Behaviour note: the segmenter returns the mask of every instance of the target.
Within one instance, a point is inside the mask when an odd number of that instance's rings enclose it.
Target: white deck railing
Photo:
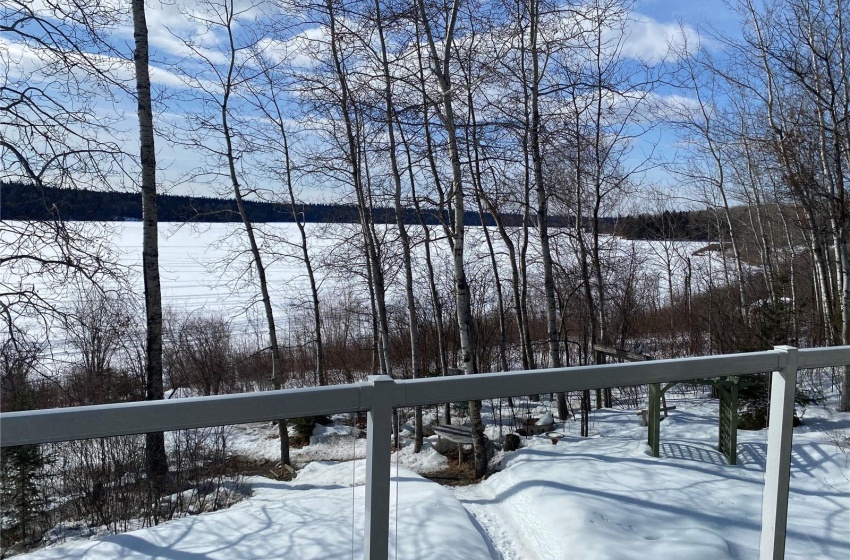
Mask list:
[[[850,346],[809,349],[782,346],[762,352],[634,363],[533,370],[480,375],[398,381],[385,376],[370,376],[366,382],[344,385],[232,395],[19,412],[0,414],[0,447],[264,421],[277,419],[361,411],[367,412],[366,492],[364,550],[368,560],[382,560],[388,558],[390,497],[391,421],[393,408],[519,395],[680,381],[725,376],[772,372],[767,459],[763,496],[760,558],[776,560],[784,558],[795,385],[798,369],[849,365]]]

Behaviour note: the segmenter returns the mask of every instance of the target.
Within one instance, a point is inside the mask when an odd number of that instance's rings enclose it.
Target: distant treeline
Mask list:
[[[643,240],[663,240],[712,241],[718,239],[716,215],[707,210],[699,211],[665,211],[659,214],[652,214],[644,213],[633,216],[621,216],[617,218],[614,231],[621,236],[628,239]]]
[[[95,191],[82,189],[38,188],[30,184],[3,181],[0,185],[0,218],[8,220],[43,220],[58,215],[69,221],[138,221],[142,219],[141,193]],[[241,222],[235,200],[221,198],[167,195],[158,195],[158,218],[160,222]],[[314,223],[357,223],[360,219],[356,205],[330,204],[297,204],[298,220]],[[290,204],[246,201],[245,206],[249,219],[254,222],[295,222]],[[374,208],[374,223],[392,224],[396,222],[395,210],[391,208]],[[437,210],[423,210],[422,219],[429,225],[440,224]],[[413,209],[407,209],[405,218],[406,224],[420,224],[420,218]],[[478,213],[466,212],[467,225],[481,225],[482,221]],[[520,225],[521,216],[510,215],[504,217],[506,225]],[[496,225],[489,215],[484,217],[486,225]]]
[[[43,220],[58,216],[70,221],[138,221],[142,219],[140,193],[110,192],[79,189],[39,188],[30,184],[15,182],[1,182],[0,187],[0,218],[8,220]],[[706,211],[689,212],[667,211],[661,214],[641,214],[633,216],[606,217],[601,219],[600,229],[603,233],[620,235],[629,239],[671,239],[705,241],[716,239],[715,217]],[[235,200],[225,198],[158,195],[158,217],[160,222],[240,222]],[[359,223],[359,211],[353,204],[297,204],[297,214],[300,220],[312,223]],[[289,204],[246,201],[246,210],[252,222],[295,222]],[[393,224],[396,220],[394,208],[380,207],[373,209],[375,223]],[[425,209],[421,218],[429,225],[436,225],[440,223],[438,210]],[[562,216],[551,216],[548,224],[553,227],[568,227],[574,224],[572,219]],[[521,226],[522,217],[516,213],[501,216],[505,225],[511,227]],[[481,216],[475,212],[466,212],[466,224],[472,226],[482,225]],[[406,224],[420,224],[420,219],[413,209],[406,209],[405,220]],[[486,225],[492,226],[496,223],[488,213],[483,220]]]

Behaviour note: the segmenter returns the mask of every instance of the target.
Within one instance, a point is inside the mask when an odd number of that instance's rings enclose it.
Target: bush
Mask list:
[[[316,424],[327,425],[331,425],[333,420],[325,415],[322,416],[314,416],[292,419],[290,423],[296,432],[297,436],[301,443],[308,444],[311,436],[312,436]]]
[[[739,417],[738,428],[745,430],[759,430],[767,427],[769,412],[769,377],[764,374],[750,376],[747,383],[742,383],[739,390]]]
[[[168,329],[167,343],[164,349],[164,361],[169,374],[170,383],[172,388],[182,387],[191,389],[204,396],[216,395],[235,391],[239,387],[234,372],[235,354],[232,327],[225,319],[215,316],[172,317]]]

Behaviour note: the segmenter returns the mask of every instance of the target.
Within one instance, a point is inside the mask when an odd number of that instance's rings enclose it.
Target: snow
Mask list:
[[[227,320],[237,340],[262,348],[268,345],[265,314],[260,301],[257,280],[241,223],[160,223],[158,228],[162,299],[166,317],[215,317]],[[606,261],[610,263],[610,274],[636,266],[638,287],[643,296],[662,304],[668,297],[668,284],[683,287],[686,270],[684,256],[690,255],[694,291],[704,291],[709,277],[717,284],[723,284],[722,258],[711,252],[696,254],[706,243],[679,241],[632,241],[604,235]],[[257,223],[254,229],[266,257],[265,265],[280,344],[289,348],[299,343],[300,333],[309,331],[311,294],[299,247],[300,234],[294,223]],[[350,256],[337,254],[351,249],[348,240],[358,224],[311,224],[306,224],[312,261],[324,313],[369,306],[365,280],[351,274]],[[116,249],[117,259],[133,293],[142,294],[141,255],[142,224],[137,222],[87,223],[87,228],[101,228]],[[43,358],[40,366],[46,371],[64,370],[79,357],[67,343],[61,324],[45,325],[24,315],[15,319],[35,337],[50,340],[50,355]],[[489,252],[481,226],[467,229],[467,276],[491,275]],[[36,277],[27,279],[45,300],[62,307],[75,299],[82,286]],[[414,240],[414,290],[427,292],[424,245],[416,240],[425,235],[420,227],[410,226],[408,232]],[[451,278],[451,250],[445,239],[438,236],[430,247],[437,277]],[[386,294],[389,305],[403,300],[402,282],[393,275],[399,270],[390,266]],[[508,252],[500,236],[491,231],[497,262],[502,269],[501,278],[509,278]],[[540,274],[540,259],[533,239],[529,246],[527,273],[532,277]],[[371,327],[364,315],[354,314],[351,332],[364,337]],[[387,256],[397,250],[395,225],[376,226],[386,231]],[[571,249],[562,248],[561,265],[569,267],[575,258]],[[5,281],[17,282],[17,270],[9,269]],[[510,235],[520,234],[517,228]]]
[[[752,432],[739,431],[739,465],[729,467],[715,447],[717,402],[700,399],[667,399],[678,407],[662,424],[662,458],[651,458],[633,411],[602,411],[596,414],[598,438],[566,437],[553,446],[549,438],[539,437],[503,461],[503,470],[477,485],[456,489],[456,495],[483,527],[505,560],[546,558],[641,559],[665,556],[680,559],[742,559],[758,557],[766,431]],[[824,428],[847,429],[850,419],[823,410],[795,432],[786,558],[847,558],[850,553],[850,456],[825,439]]]
[[[220,314],[231,320],[235,330],[246,335],[262,336],[264,318],[257,295],[258,291],[250,257],[246,250],[243,225],[235,223],[159,223],[159,254],[163,303],[166,308],[185,314]],[[281,335],[285,336],[304,314],[308,283],[299,249],[290,248],[284,240],[295,242],[301,238],[295,224],[285,223],[255,224],[258,241],[267,250],[267,276]],[[685,273],[683,255],[691,255],[694,278],[721,280],[721,261],[717,255],[692,255],[706,243],[680,242],[631,241],[605,236],[610,262],[628,260],[634,252],[640,272],[660,302],[667,297],[667,264],[675,286],[681,286]],[[356,290],[360,282],[352,279],[348,267],[334,271],[335,252],[346,248],[347,229],[360,226],[353,224],[307,224],[311,256],[324,302],[340,296],[342,292]],[[141,291],[141,242],[142,224],[135,222],[103,222],[118,253],[118,262],[129,271],[128,276],[136,292]],[[469,227],[467,255],[470,275],[490,264],[482,227]],[[431,247],[438,273],[449,273],[445,267],[451,248],[440,238]],[[58,292],[34,279],[42,297],[61,303],[74,295],[64,290]],[[506,250],[499,236],[492,235],[499,265],[507,268]],[[540,265],[532,241],[529,255],[531,271]],[[400,297],[399,282],[389,282],[389,298]],[[424,258],[424,249],[419,244],[414,259],[421,263]],[[419,274],[414,279],[422,290],[426,289],[425,278]],[[415,225],[408,230],[414,238],[423,234]],[[395,226],[386,226],[392,240]],[[561,258],[569,260],[570,251],[565,251]],[[510,275],[505,269],[502,277]]]
[[[536,425],[540,426],[551,425],[554,421],[554,417],[550,412],[546,412],[541,418],[537,420]]]
[[[661,425],[661,458],[651,458],[634,410],[599,410],[592,417],[592,438],[579,438],[575,421],[555,425],[565,436],[555,444],[546,436],[523,439],[520,451],[497,454],[498,472],[473,486],[443,487],[416,474],[441,471],[448,463],[428,439],[421,454],[413,454],[410,444],[392,456],[390,558],[451,558],[521,560],[548,558],[634,559],[659,558],[724,560],[757,558],[767,431],[739,431],[739,465],[729,466],[716,448],[718,402],[701,395],[668,394],[668,403],[677,407]],[[70,542],[25,556],[28,560],[126,558],[225,559],[298,558],[361,558],[363,553],[364,461],[349,459],[363,456],[366,440],[353,437],[350,429],[338,423],[315,431],[317,443],[294,451],[297,463],[304,465],[291,483],[256,477],[246,479],[253,495],[226,510],[181,519],[159,526],[90,541]],[[850,416],[834,412],[834,398],[827,406],[809,406],[803,413],[804,425],[794,430],[787,550],[787,559],[846,559],[850,555],[850,451],[836,444],[850,436]],[[230,436],[231,449],[273,458],[277,448],[276,429],[267,423],[235,427]],[[548,405],[530,404],[529,413],[546,414]],[[497,438],[498,426],[489,425],[487,434]]]
[[[351,427],[336,424],[328,427],[317,425],[310,439],[310,445],[302,447],[294,447],[290,449],[291,459],[296,466],[306,465],[314,461],[348,461],[365,458],[366,448],[366,439],[352,434]],[[228,445],[231,453],[256,459],[274,462],[280,459],[280,449],[277,428],[268,423],[239,425],[231,427],[228,437]],[[424,442],[422,450],[415,455],[411,445],[406,446],[393,456],[395,462],[418,473],[427,474],[436,473],[446,468],[448,461],[434,449],[436,436]],[[412,436],[412,432],[403,430],[401,435]]]
[[[26,556],[31,559],[78,559],[97,560],[167,558],[177,559],[238,560],[273,558],[322,559],[357,558],[363,557],[364,461],[351,463],[313,463],[301,471],[295,482],[287,483],[255,477],[248,480],[255,494],[227,510],[179,519],[166,524],[93,541],[72,543]],[[393,474],[390,516],[393,528],[390,546],[398,558],[435,560],[450,557],[487,558],[489,554],[486,543],[476,530],[465,511],[449,491],[404,468],[398,468]]]

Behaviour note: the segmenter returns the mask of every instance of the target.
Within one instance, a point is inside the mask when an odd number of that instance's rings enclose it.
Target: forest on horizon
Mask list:
[[[51,219],[55,216],[50,209],[55,206],[61,218],[72,221],[140,221],[142,217],[141,193],[134,193],[67,188],[40,187],[20,182],[0,182],[0,218],[11,220],[34,220]],[[638,214],[599,217],[599,232],[636,240],[670,239],[696,241],[714,241],[720,238],[713,213],[709,211],[687,211],[665,210],[660,213],[643,212]],[[241,221],[235,200],[229,198],[159,194],[157,198],[160,222],[235,223]],[[357,206],[342,204],[298,203],[295,211],[305,223],[359,223],[360,217]],[[244,201],[251,221],[259,223],[294,223],[292,208],[289,204],[258,201]],[[371,208],[373,223],[392,224],[396,223],[396,209],[388,207]],[[496,219],[491,215],[467,211],[465,221],[468,226],[496,226]],[[437,210],[431,210],[422,217],[426,225],[437,225],[449,219],[448,212],[443,212],[442,221]],[[550,215],[547,220],[550,227],[570,227],[574,222],[567,216]],[[507,227],[521,227],[523,217],[517,214],[502,214],[501,219]],[[404,220],[407,225],[420,224],[420,219],[412,208],[404,213]]]

